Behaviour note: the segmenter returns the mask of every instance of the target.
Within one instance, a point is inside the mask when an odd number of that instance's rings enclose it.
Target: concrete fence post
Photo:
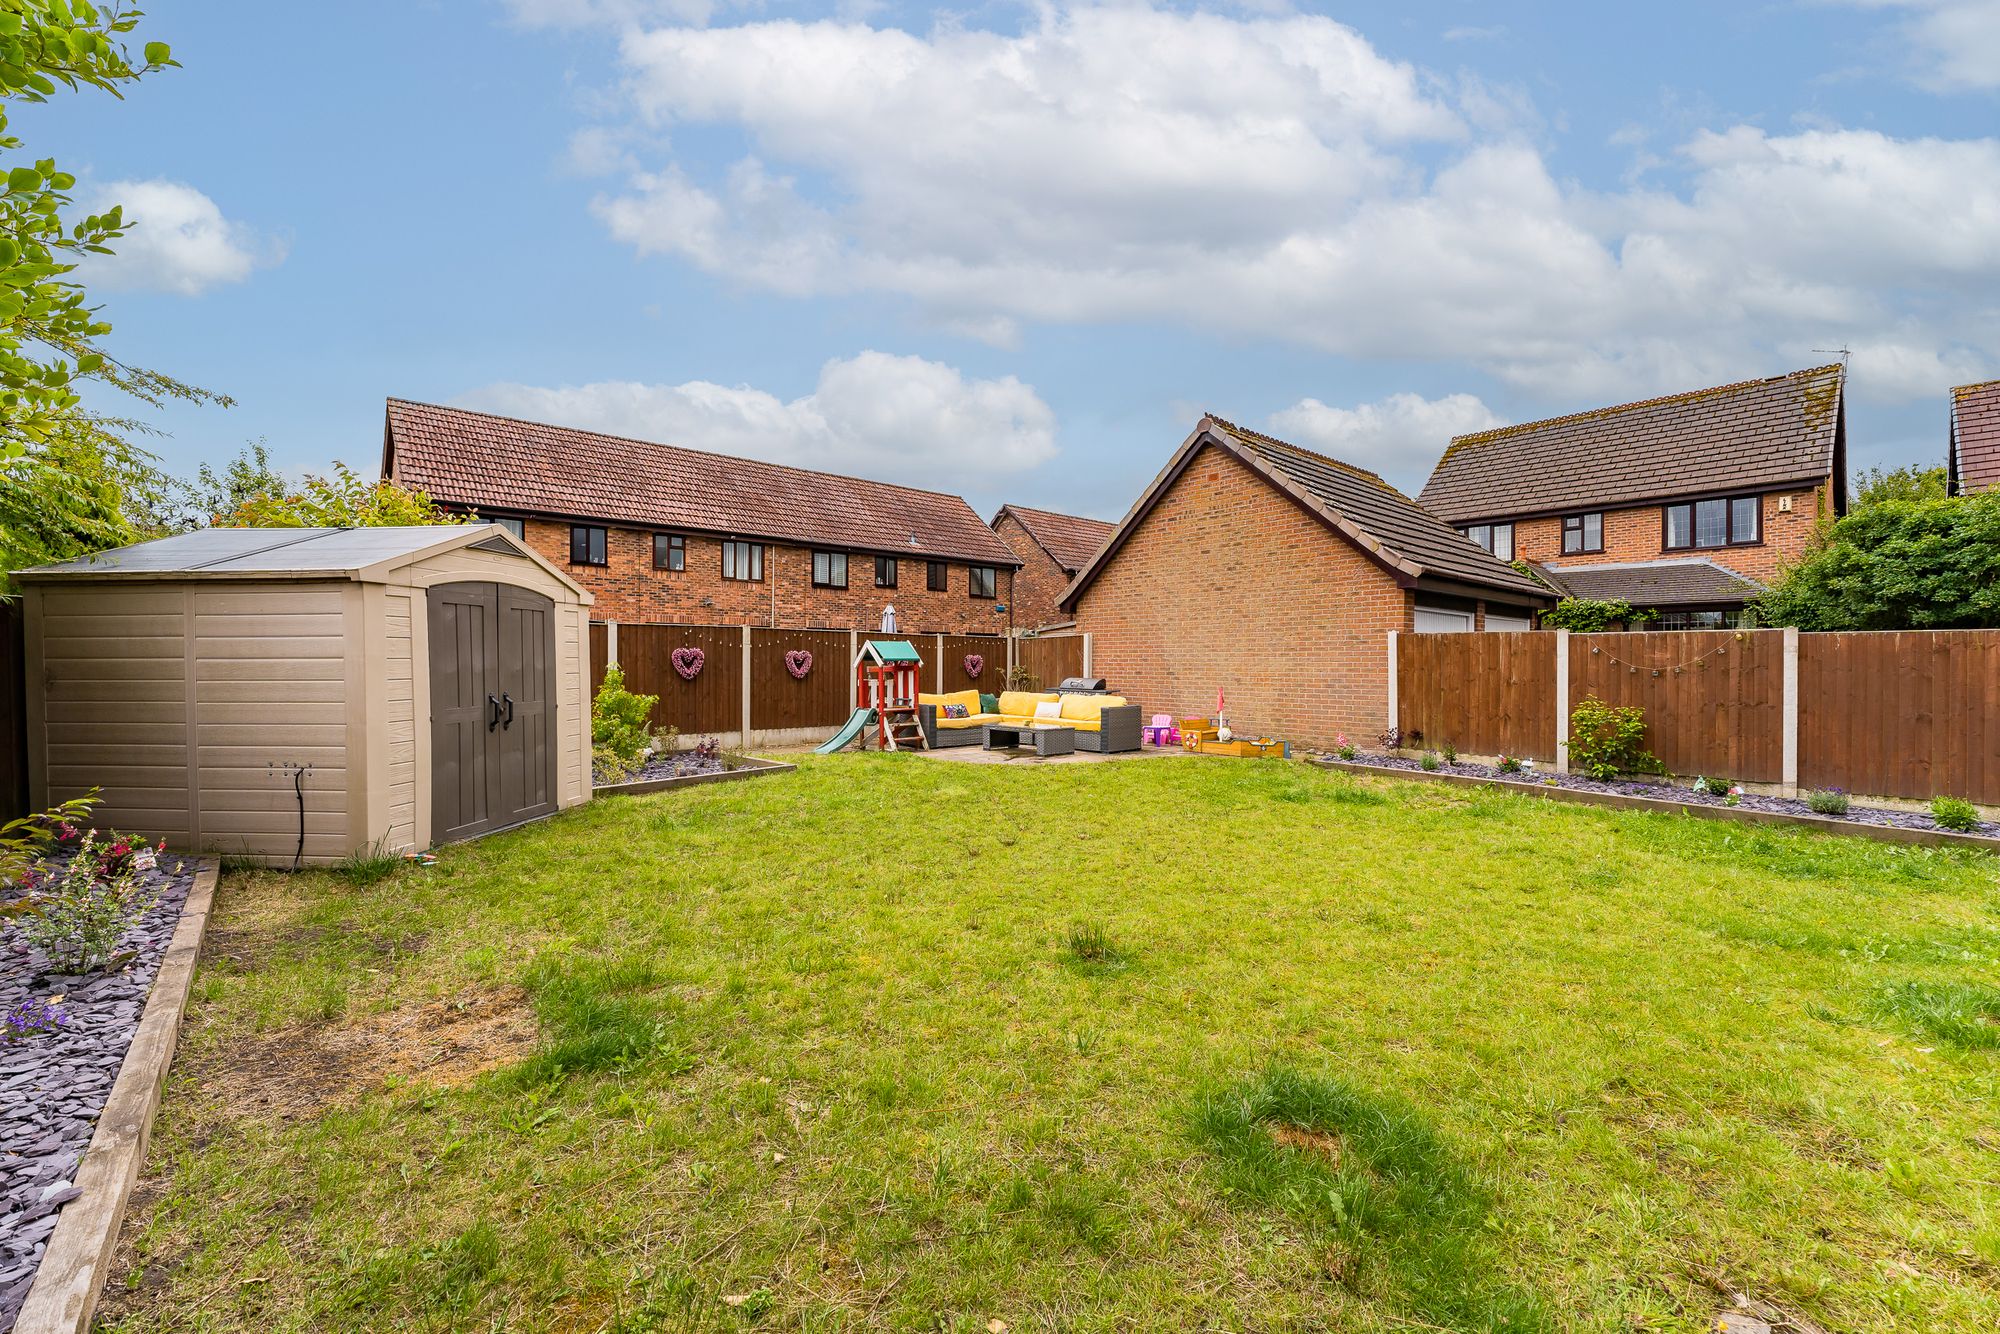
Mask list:
[[[1387,709],[1388,717],[1385,731],[1400,731],[1398,661],[1398,631],[1390,630],[1387,634]]]
[[[614,620],[606,621],[606,653],[607,665],[615,665],[619,663],[618,648],[618,623]]]
[[[1799,778],[1799,719],[1800,703],[1799,680],[1799,631],[1797,627],[1786,627],[1783,633],[1782,792],[1788,797],[1797,795]]]
[[[1093,639],[1091,634],[1087,632],[1082,634],[1082,665],[1081,674],[1086,678],[1094,677]]]
[[[741,629],[741,745],[746,748],[751,744],[750,736],[752,725],[752,627],[746,623]]]
[[[940,694],[946,693],[945,642],[945,636],[940,632],[934,635],[935,645],[935,691]]]
[[[1570,656],[1569,647],[1570,631],[1557,629],[1555,636],[1556,670],[1555,676],[1556,718],[1555,766],[1557,774],[1569,773],[1569,739],[1570,691],[1569,670]]]

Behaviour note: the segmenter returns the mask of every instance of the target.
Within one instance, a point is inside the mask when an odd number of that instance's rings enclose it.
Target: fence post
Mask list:
[[[741,629],[741,746],[747,749],[750,745],[752,694],[752,627],[746,623]]]
[[[1095,674],[1093,670],[1093,643],[1091,634],[1085,631],[1082,635],[1082,664],[1081,675],[1086,678],[1093,678]]]
[[[1388,718],[1385,732],[1399,730],[1398,631],[1392,630],[1387,633],[1387,702]]]
[[[1569,630],[1555,631],[1556,672],[1555,677],[1556,703],[1556,720],[1555,765],[1557,774],[1569,773],[1569,661]]]
[[[1797,627],[1785,627],[1783,631],[1782,779],[1782,794],[1789,797],[1797,796],[1799,759],[1799,631]]]
[[[606,624],[607,665],[615,665],[619,663],[618,652],[618,623],[614,620],[607,620]]]
[[[935,674],[935,689],[938,694],[946,694],[945,653],[945,636],[938,632],[934,637],[936,649],[935,658],[936,667]]]

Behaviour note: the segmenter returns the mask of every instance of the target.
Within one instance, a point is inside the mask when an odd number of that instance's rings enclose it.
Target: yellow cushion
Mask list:
[[[964,718],[947,718],[940,716],[935,719],[936,725],[940,730],[984,727],[987,723],[1002,723],[1000,715],[986,714],[975,714]]]
[[[999,696],[997,704],[998,712],[1009,717],[1033,718],[1036,704],[1043,701],[1056,701],[1060,699],[1059,694],[1015,691],[1006,691]]]
[[[978,714],[980,710],[979,692],[975,689],[941,694],[918,694],[919,705],[933,705],[938,707],[941,715],[945,705],[956,704],[966,707],[968,715]],[[940,716],[940,723],[945,720]]]
[[[1120,707],[1126,704],[1125,698],[1113,695],[1094,695],[1073,694],[1062,697],[1062,718],[1065,723],[1088,721],[1094,723],[1100,719],[1102,710],[1108,707]]]

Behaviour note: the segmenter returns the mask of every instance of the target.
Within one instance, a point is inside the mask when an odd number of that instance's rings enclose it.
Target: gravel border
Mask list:
[[[641,778],[621,783],[593,786],[593,797],[643,794],[679,787],[740,780],[797,770],[794,764],[751,756],[725,756],[718,767],[704,772],[656,778]]]
[[[119,949],[133,951],[134,960],[116,972],[78,977],[48,973],[46,960],[9,925],[0,944],[0,1008],[9,1008],[28,998],[58,996],[69,1021],[59,1030],[0,1047],[0,1334],[12,1330],[65,1205],[79,1196],[78,1170],[139,1025],[150,989],[172,939],[200,866],[196,859],[165,855],[160,870],[141,874],[142,883],[159,897],[121,940]]]

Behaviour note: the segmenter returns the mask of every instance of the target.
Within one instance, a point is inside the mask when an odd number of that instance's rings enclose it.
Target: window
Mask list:
[[[570,562],[574,564],[602,566],[607,565],[606,548],[606,529],[598,526],[572,525],[570,532]]]
[[[1563,520],[1562,550],[1564,554],[1603,552],[1602,522],[1603,518],[1601,511],[1567,516]]]
[[[1462,530],[1471,541],[1490,552],[1502,561],[1511,561],[1514,556],[1514,526],[1510,523],[1486,525],[1475,525]]]
[[[525,527],[523,519],[515,518],[496,517],[490,520],[510,533],[516,538],[525,540]]]
[[[848,560],[846,553],[815,551],[812,557],[812,582],[815,587],[846,588],[848,584],[847,564]]]
[[[653,564],[655,569],[676,572],[684,571],[686,556],[684,535],[656,533],[653,539]]]
[[[1761,541],[1761,496],[1710,499],[1664,507],[1663,545],[1668,550],[1756,544]]]
[[[983,566],[968,566],[968,589],[969,597],[977,599],[994,599],[997,595],[997,572],[995,567]]]
[[[1686,610],[1661,613],[1657,620],[1649,624],[1646,628],[1662,630],[1711,630],[1736,628],[1741,622],[1742,613],[1736,610]]]
[[[896,588],[898,581],[898,558],[886,556],[876,556],[875,561],[875,585],[881,588]]]
[[[722,545],[722,577],[727,580],[757,582],[763,580],[764,548],[762,544],[742,541],[725,541]]]
[[[948,564],[940,561],[928,561],[927,566],[927,590],[932,591],[946,591],[948,587]]]

